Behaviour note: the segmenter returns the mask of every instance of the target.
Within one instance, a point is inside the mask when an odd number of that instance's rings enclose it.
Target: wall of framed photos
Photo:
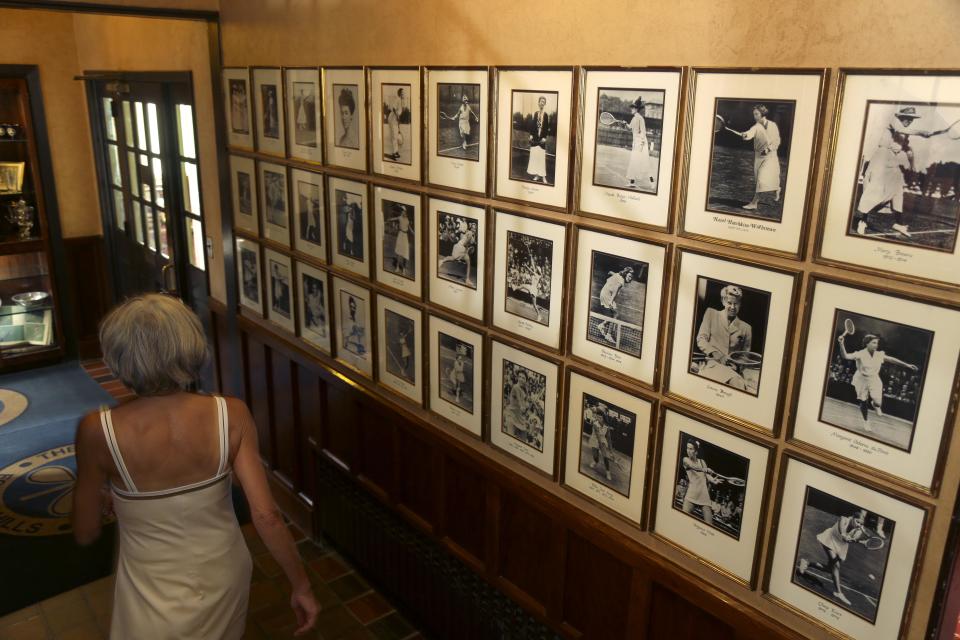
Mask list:
[[[224,90],[242,314],[302,342],[320,361],[443,428],[473,433],[472,448],[593,514],[616,514],[633,539],[687,571],[698,572],[759,613],[807,634],[920,638],[928,628],[960,475],[955,425],[960,303],[956,268],[957,168],[951,149],[959,84],[954,72],[914,74],[903,67],[942,67],[948,54],[920,46],[944,26],[884,2],[867,20],[852,6],[792,4],[768,15],[767,6],[673,8],[657,18],[614,2],[608,20],[580,3],[559,3],[553,18],[534,20],[530,9],[496,2],[478,16],[447,6],[438,28],[436,5],[326,8],[270,16],[243,2],[223,8]],[[892,192],[871,165],[908,168],[907,179]],[[586,64],[661,63],[694,67],[529,67],[571,61]],[[912,139],[913,166],[878,138],[891,129],[891,139]],[[843,557],[839,598],[826,548]],[[561,58],[542,42],[571,42]],[[837,38],[805,42],[800,35],[819,31]],[[930,2],[930,11],[948,21],[951,10]],[[841,534],[860,528],[861,546]],[[670,46],[681,32],[687,47]],[[945,50],[959,47],[943,33]]]

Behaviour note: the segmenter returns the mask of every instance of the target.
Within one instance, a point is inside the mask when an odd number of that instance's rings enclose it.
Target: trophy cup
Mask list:
[[[26,201],[21,198],[13,204],[8,205],[7,221],[18,226],[18,240],[28,240],[31,236],[31,231],[34,223],[33,218],[34,207],[27,205]]]

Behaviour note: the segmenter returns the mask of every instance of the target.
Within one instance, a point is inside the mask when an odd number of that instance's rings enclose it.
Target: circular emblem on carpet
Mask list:
[[[0,388],[0,427],[18,417],[28,408],[29,402],[26,396],[16,391]]]
[[[49,449],[14,462],[0,469],[0,535],[41,536],[64,534],[71,532],[70,516],[72,509],[72,497],[76,476],[75,446],[71,444]]]

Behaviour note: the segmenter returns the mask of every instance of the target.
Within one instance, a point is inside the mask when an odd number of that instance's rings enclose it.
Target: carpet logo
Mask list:
[[[0,427],[20,416],[29,407],[29,402],[26,396],[19,392],[8,389],[0,389]]]
[[[49,449],[12,463],[0,470],[0,534],[24,536],[46,536],[64,534],[71,532],[70,515],[72,511],[73,491],[76,479],[76,465],[74,444]]]

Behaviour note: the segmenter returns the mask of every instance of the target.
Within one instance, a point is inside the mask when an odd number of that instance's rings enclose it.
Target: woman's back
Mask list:
[[[135,401],[117,411],[101,410],[100,419],[105,441],[115,465],[115,474],[110,474],[120,533],[120,543],[111,634],[112,638],[240,638],[244,631],[251,561],[233,511],[229,468],[230,438],[226,402],[219,398],[177,394]]]

